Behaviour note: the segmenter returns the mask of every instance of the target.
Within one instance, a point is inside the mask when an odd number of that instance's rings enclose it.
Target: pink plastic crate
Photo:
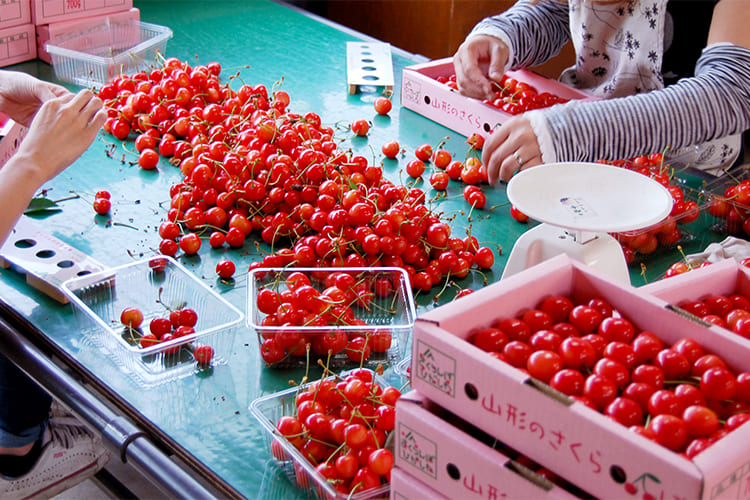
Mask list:
[[[404,68],[402,74],[401,105],[418,113],[448,128],[468,137],[476,133],[486,138],[497,124],[505,122],[513,116],[479,100],[466,97],[435,79],[441,76],[448,77],[454,73],[452,58],[445,58]],[[531,85],[540,93],[546,91],[567,99],[595,100],[595,98],[576,89],[526,70],[508,71],[508,76]]]
[[[394,453],[396,466],[433,490],[438,491],[450,498],[473,499],[496,498],[574,499],[579,497],[554,484],[514,461],[498,449],[494,448],[487,436],[479,437],[480,432],[461,423],[460,429],[442,418],[451,416],[415,391],[411,391],[401,397],[397,403]]]
[[[31,0],[6,0],[1,2],[0,3],[0,29],[22,25],[31,24]]]
[[[140,21],[140,10],[135,7],[125,11],[88,17],[71,21],[65,21],[36,26],[37,52],[38,58],[50,64],[52,63],[50,55],[46,49],[46,43],[58,44],[63,41],[78,37],[88,36],[94,38],[94,44],[103,46],[104,42],[97,39],[103,39],[110,36],[109,32],[100,29],[108,23],[126,22],[130,20]]]
[[[448,498],[429,487],[398,467],[394,467],[391,472],[390,493],[390,498],[397,500],[421,500],[425,499],[438,500],[447,500]]]
[[[23,25],[0,29],[0,66],[6,66],[35,59],[37,54],[36,47],[34,25],[30,24]]]
[[[466,340],[477,328],[487,326],[499,318],[514,317],[551,295],[566,295],[577,303],[597,296],[607,301],[639,329],[653,331],[669,345],[684,337],[691,337],[724,360],[736,372],[747,371],[750,364],[750,349],[744,348],[730,335],[719,332],[666,310],[663,301],[633,287],[619,283],[565,256],[561,255],[425,314],[416,321],[413,340],[411,379],[412,387],[428,398],[597,497],[608,498],[640,498],[645,494],[658,498],[745,498],[750,475],[747,448],[736,444],[750,442],[750,423],[741,426],[690,461],[631,431],[601,414],[569,398],[551,393],[523,372],[495,359]],[[627,493],[634,488],[637,496]]]
[[[34,25],[41,25],[99,15],[127,10],[133,7],[133,0],[32,0],[31,7],[32,17]]]

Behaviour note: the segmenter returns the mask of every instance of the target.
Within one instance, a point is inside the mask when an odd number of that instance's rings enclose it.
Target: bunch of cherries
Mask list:
[[[124,337],[128,342],[136,344],[142,348],[146,348],[163,343],[172,342],[160,352],[168,355],[177,353],[183,345],[175,340],[193,334],[199,317],[194,309],[186,307],[169,311],[167,316],[154,316],[149,322],[147,332],[142,331],[141,326],[144,320],[143,312],[138,307],[127,307],[121,311],[120,321],[125,327]],[[214,350],[211,346],[203,344],[192,349],[194,359],[200,364],[209,364],[214,357]]]
[[[386,353],[392,346],[392,333],[387,327],[375,329],[367,327],[364,319],[357,316],[359,310],[371,315],[376,314],[370,310],[376,308],[379,318],[392,313],[385,309],[394,294],[395,286],[390,275],[360,275],[350,272],[327,272],[322,270],[311,280],[309,275],[298,271],[289,273],[283,280],[274,280],[259,289],[254,299],[256,308],[264,315],[261,321],[261,356],[268,365],[276,364],[289,357],[305,359],[309,350],[315,355],[323,357],[328,356],[328,365],[337,356],[361,366],[374,353]],[[355,328],[323,328],[327,326],[343,326]]]
[[[170,57],[158,69],[117,77],[98,91],[110,114],[104,128],[120,140],[135,136],[135,147],[146,160],[139,165],[150,170],[156,152],[178,166],[184,178],[171,186],[167,219],[159,229],[161,253],[173,256],[180,250],[190,255],[198,252],[205,236],[212,247],[240,248],[252,233],[257,233],[273,250],[250,267],[354,267],[375,266],[402,267],[407,271],[415,289],[428,291],[448,276],[462,278],[473,268],[490,268],[494,262],[493,252],[470,235],[462,238],[452,236],[450,226],[426,206],[424,190],[395,184],[383,177],[383,168],[338,147],[333,128],[323,125],[317,113],[298,114],[288,110],[289,94],[280,90],[269,93],[265,86],[244,84],[236,90],[219,81],[220,65],[216,63],[194,66]]]
[[[734,373],[720,356],[710,352],[693,339],[683,338],[669,346],[653,332],[640,331],[602,298],[574,302],[567,296],[557,295],[545,298],[532,308],[515,317],[500,318],[490,326],[474,332],[470,340],[477,347],[578,401],[604,414],[635,432],[691,459],[750,418],[750,372]]]
[[[318,485],[325,484],[344,495],[351,495],[376,488],[388,483],[393,463],[393,453],[386,448],[386,440],[393,430],[395,423],[395,405],[401,394],[398,389],[388,386],[383,387],[374,379],[373,372],[365,369],[357,369],[345,375],[321,379],[300,389],[295,398],[295,414],[281,416],[276,423],[276,430],[279,435],[271,444],[271,451],[278,460],[286,461],[291,458],[285,447],[292,446],[297,449],[309,463],[314,466]],[[295,463],[297,481],[305,488],[311,487],[309,477],[302,468]],[[330,496],[318,486],[321,499]]]

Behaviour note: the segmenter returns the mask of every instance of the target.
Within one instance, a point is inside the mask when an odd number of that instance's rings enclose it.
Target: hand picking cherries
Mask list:
[[[750,419],[750,372],[734,373],[724,360],[691,338],[683,338],[669,346],[653,332],[640,331],[602,299],[594,297],[588,301],[574,302],[567,296],[549,296],[517,317],[499,318],[491,325],[474,332],[469,341],[499,360],[511,365],[645,437],[690,459]]]
[[[104,129],[121,140],[133,135],[144,149],[153,142],[160,155],[179,167],[183,179],[170,187],[167,221],[159,229],[161,253],[173,256],[180,250],[189,256],[200,252],[204,234],[212,248],[222,247],[241,248],[253,232],[274,249],[257,266],[337,267],[394,266],[407,270],[416,289],[427,291],[449,277],[460,278],[490,262],[490,258],[476,259],[479,242],[471,234],[462,238],[452,235],[450,225],[427,207],[423,189],[394,184],[383,177],[383,168],[338,147],[333,128],[323,125],[320,116],[312,112],[301,114],[288,111],[289,95],[281,90],[269,92],[265,86],[244,84],[237,91],[219,80],[220,66],[215,63],[193,66],[171,57],[159,69],[119,76],[98,91],[109,112]],[[352,133],[365,135],[370,124],[362,119],[352,124]]]
[[[388,484],[394,459],[391,451],[385,448],[385,444],[395,425],[395,405],[401,394],[399,390],[393,387],[379,385],[371,370],[357,369],[345,375],[325,378],[302,387],[295,395],[294,414],[281,416],[276,423],[277,436],[270,447],[277,460],[286,461],[291,458],[287,450],[290,446],[296,448],[315,469],[316,475],[315,480],[318,485],[325,484],[347,497]],[[301,468],[295,467],[299,484],[307,488],[311,487],[307,476]],[[330,497],[319,485],[318,492],[321,498]]]

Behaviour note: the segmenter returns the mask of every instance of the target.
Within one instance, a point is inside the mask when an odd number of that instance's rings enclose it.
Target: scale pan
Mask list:
[[[659,183],[640,173],[623,168],[598,163],[564,162],[540,165],[520,172],[511,179],[507,186],[507,197],[514,206],[534,220],[567,229],[596,232],[620,232],[646,228],[662,220],[671,212],[673,200],[668,190]]]

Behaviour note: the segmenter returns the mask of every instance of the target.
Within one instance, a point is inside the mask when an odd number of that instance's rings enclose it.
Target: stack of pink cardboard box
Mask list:
[[[0,67],[35,59],[37,54],[34,25],[32,21],[31,0],[3,0],[0,4]]]
[[[613,282],[610,278],[562,254],[420,316],[415,323],[410,372],[411,388],[397,403],[394,452],[395,467],[391,477],[391,498],[414,500],[422,498],[497,499],[605,498],[610,499],[681,499],[750,498],[750,420],[744,423],[691,459],[658,444],[532,378],[528,374],[492,357],[469,342],[472,333],[502,318],[517,317],[551,295],[566,295],[575,303],[597,297],[605,300],[633,323],[638,331],[653,331],[668,345],[688,336],[722,359],[736,373],[750,371],[750,341],[725,329],[673,311],[676,301],[697,300],[713,294],[750,293],[750,270],[730,259],[640,288]],[[563,481],[551,481],[523,465],[538,464]]]
[[[30,0],[36,36],[35,50],[39,59],[51,64],[51,59],[45,47],[47,43],[58,43],[73,38],[89,34],[92,29],[102,25],[102,21],[107,19],[112,22],[120,22],[130,20],[140,21],[140,13],[138,9],[133,7],[133,0]]]

